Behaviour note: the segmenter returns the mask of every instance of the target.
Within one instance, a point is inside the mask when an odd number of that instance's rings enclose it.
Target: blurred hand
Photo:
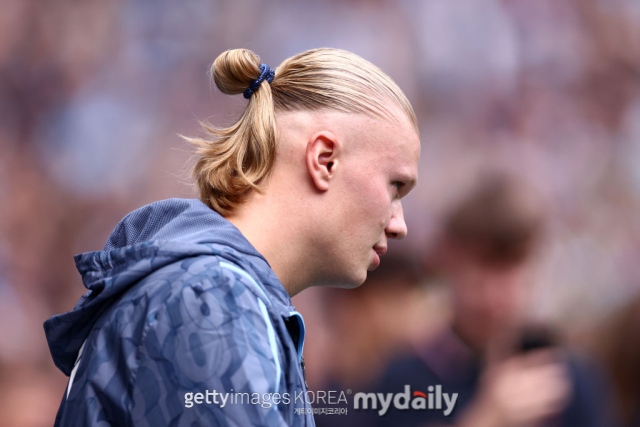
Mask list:
[[[534,425],[544,419],[561,411],[567,403],[571,390],[571,386],[566,367],[552,350],[540,350],[523,355],[513,356],[506,360],[489,367],[483,375],[476,399],[470,405],[463,415],[459,427],[518,427]]]

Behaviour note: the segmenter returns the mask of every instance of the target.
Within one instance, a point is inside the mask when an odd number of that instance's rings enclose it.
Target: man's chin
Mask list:
[[[349,277],[339,278],[335,278],[332,280],[328,281],[323,285],[330,287],[346,289],[353,289],[358,287],[362,285],[365,281],[367,277],[367,271],[363,270],[361,274],[356,277],[355,275]]]

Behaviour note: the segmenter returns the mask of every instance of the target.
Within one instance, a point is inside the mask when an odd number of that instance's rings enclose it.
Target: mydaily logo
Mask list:
[[[446,407],[443,414],[448,417],[454,408],[458,397],[458,393],[443,393],[441,385],[429,386],[426,394],[420,391],[414,391],[412,395],[409,385],[405,385],[404,392],[400,393],[366,393],[360,392],[355,394],[354,401],[354,410],[365,409],[377,409],[380,416],[385,415],[389,409],[392,403],[395,408],[399,410],[442,410],[442,404],[444,400]]]

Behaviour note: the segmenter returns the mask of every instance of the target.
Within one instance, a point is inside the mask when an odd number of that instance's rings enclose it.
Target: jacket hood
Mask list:
[[[67,376],[71,372],[79,350],[99,316],[125,291],[149,274],[167,265],[188,257],[204,255],[216,255],[238,265],[267,287],[270,294],[286,306],[290,306],[290,298],[262,255],[256,250],[235,226],[197,199],[178,199],[174,198],[153,203],[133,211],[122,219],[110,235],[103,250],[76,255],[74,259],[84,285],[89,291],[82,296],[72,311],[52,317],[44,323],[45,333],[54,362]]]

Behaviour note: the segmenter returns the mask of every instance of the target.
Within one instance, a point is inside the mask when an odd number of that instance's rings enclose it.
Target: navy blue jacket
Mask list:
[[[70,377],[56,420],[56,426],[284,426],[314,426],[301,365],[305,330],[302,317],[291,304],[290,297],[267,262],[232,224],[198,200],[170,199],[150,204],[127,215],[114,229],[103,250],[76,255],[75,261],[87,291],[71,312],[55,316],[45,322],[44,327],[52,356],[57,367]]]
[[[377,392],[399,392],[407,384],[411,385],[411,390],[419,390],[426,393],[429,386],[442,385],[442,392],[459,394],[455,407],[449,416],[445,416],[442,410],[400,411],[392,407],[384,417],[378,417],[374,410],[363,414],[369,417],[364,425],[371,427],[388,427],[393,426],[420,427],[453,425],[477,395],[480,378],[483,368],[477,355],[452,330],[447,329],[429,343],[416,346],[415,350],[400,356],[391,362],[373,390]],[[560,413],[536,424],[540,427],[613,427],[618,425],[614,417],[608,388],[602,372],[591,362],[577,353],[564,350],[565,361],[572,386],[571,396],[567,405]]]

